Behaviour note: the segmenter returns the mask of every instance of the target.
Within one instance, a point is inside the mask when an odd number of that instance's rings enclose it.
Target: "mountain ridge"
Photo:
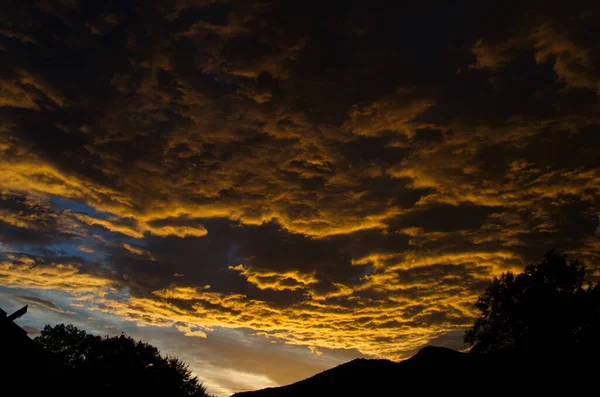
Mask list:
[[[453,393],[460,393],[464,395],[477,395],[493,386],[492,395],[507,394],[522,394],[552,392],[563,389],[572,391],[584,385],[572,383],[576,376],[585,377],[588,372],[590,376],[599,368],[597,360],[590,365],[581,357],[558,357],[550,352],[546,355],[534,356],[503,352],[493,353],[480,353],[462,352],[443,347],[427,346],[408,359],[398,362],[382,359],[366,359],[358,358],[289,385],[236,393],[230,397],[296,397],[319,396],[380,396],[403,395],[407,393],[423,393],[427,395]]]

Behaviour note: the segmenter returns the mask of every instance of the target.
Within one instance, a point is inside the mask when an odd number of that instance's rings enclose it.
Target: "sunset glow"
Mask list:
[[[48,323],[70,322],[99,335],[128,333],[182,358],[217,396],[291,383],[357,357],[406,358],[428,343],[464,350],[463,331],[478,313],[472,303],[494,275],[522,268],[552,247],[591,263],[600,263],[600,105],[599,30],[600,10],[540,2],[506,2],[500,12],[490,5],[466,1],[439,8],[376,8],[376,4],[348,2],[339,8],[334,2],[183,0],[171,1],[16,1],[0,11],[0,241],[0,300],[5,311],[30,304],[30,312],[18,322],[34,332]]]

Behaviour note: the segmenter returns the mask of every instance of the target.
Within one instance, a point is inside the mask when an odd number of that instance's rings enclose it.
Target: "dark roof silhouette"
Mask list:
[[[25,353],[35,348],[34,343],[31,338],[29,338],[26,331],[13,321],[27,312],[27,306],[8,316],[7,312],[0,308],[0,347],[3,352]]]
[[[43,348],[32,340],[24,329],[13,321],[27,312],[27,305],[25,307],[10,315],[0,308],[0,378],[3,384],[0,388],[0,395],[2,395],[2,388],[13,390],[18,390],[18,393],[8,395],[31,396],[59,392],[65,395],[66,388],[64,384],[64,378],[65,370],[61,363],[57,362],[45,352]]]

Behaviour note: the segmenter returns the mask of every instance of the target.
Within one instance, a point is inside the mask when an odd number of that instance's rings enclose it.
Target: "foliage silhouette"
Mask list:
[[[133,339],[124,335],[113,337],[102,337],[88,334],[72,325],[59,324],[53,327],[47,325],[34,340],[66,366],[70,369],[69,381],[74,389],[78,389],[86,394],[118,396],[130,396],[143,395],[150,396],[201,397],[208,396],[205,388],[191,372],[186,364],[174,357],[163,356],[156,347]]]
[[[592,351],[599,351],[598,335],[600,334],[600,284],[593,285],[586,280],[586,267],[577,261],[570,261],[566,255],[560,255],[552,250],[546,254],[541,262],[527,266],[523,273],[516,275],[510,272],[495,278],[492,283],[479,298],[476,304],[481,314],[472,327],[466,331],[464,340],[472,346],[472,352],[512,351],[527,354],[543,354],[576,355]]]

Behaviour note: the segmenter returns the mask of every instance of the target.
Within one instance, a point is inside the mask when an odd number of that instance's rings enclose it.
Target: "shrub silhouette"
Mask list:
[[[208,396],[205,388],[191,372],[186,364],[176,358],[162,355],[156,347],[133,339],[124,335],[113,337],[101,337],[89,334],[72,325],[59,324],[53,327],[47,325],[35,340],[69,369],[69,382],[72,394],[78,394],[78,390],[87,395],[121,396],[156,395],[182,397],[203,397]]]
[[[515,275],[509,272],[495,278],[492,283],[479,298],[476,305],[482,314],[465,334],[465,342],[470,343],[474,352],[514,351],[522,353],[577,354],[599,350],[598,336],[600,332],[600,284],[591,285],[586,279],[586,268],[577,261],[569,261],[566,255],[559,255],[551,249],[540,263],[528,265],[522,274]]]

